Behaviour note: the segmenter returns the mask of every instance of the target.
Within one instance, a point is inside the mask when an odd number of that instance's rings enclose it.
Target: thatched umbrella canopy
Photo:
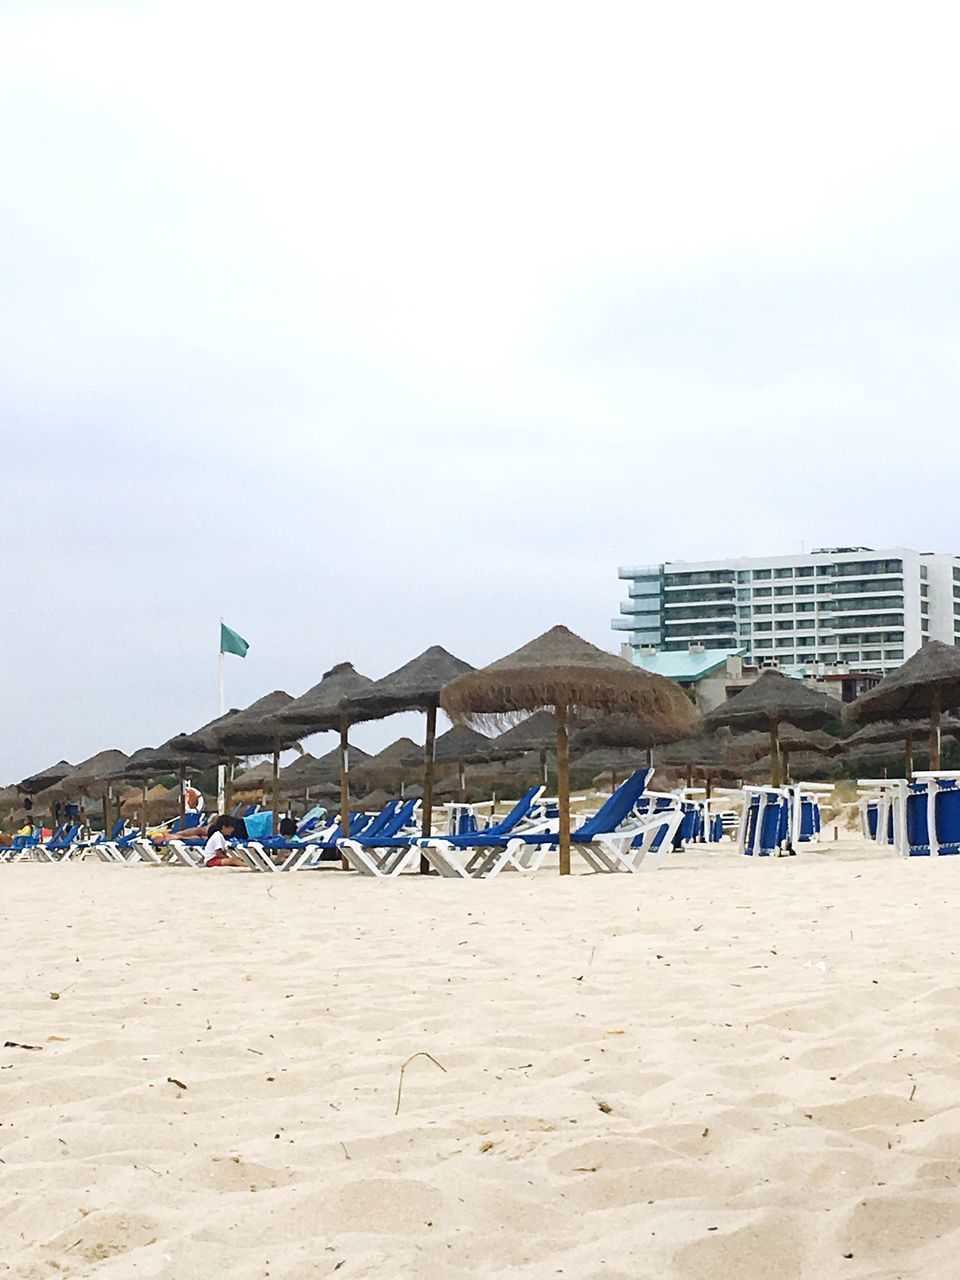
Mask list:
[[[380,789],[376,789],[361,798],[358,803],[361,808],[366,811],[380,810],[391,801],[392,797],[387,791]]]
[[[409,760],[417,761],[416,767],[421,767],[423,760],[423,748],[408,737],[401,737],[390,744],[375,755],[367,758],[355,770],[355,777],[358,782],[367,786],[382,787],[401,787],[406,776],[411,768]]]
[[[594,779],[601,774],[608,780],[612,791],[616,789],[618,782],[638,769],[647,767],[648,763],[646,751],[627,747],[599,747],[574,759],[571,763],[571,771],[578,775],[587,776]]]
[[[281,779],[284,789],[291,793],[314,792],[321,788],[327,789],[341,782],[343,761],[342,748],[347,751],[350,759],[362,763],[370,758],[365,751],[349,743],[344,749],[339,745],[320,757],[305,754],[281,770]]]
[[[125,800],[120,807],[121,816],[131,818],[139,816],[141,823],[141,827],[145,830],[148,824],[162,821],[169,817],[178,801],[178,789],[158,785],[148,790],[144,788],[142,796],[136,795]]]
[[[342,831],[349,831],[351,757],[361,759],[356,750],[351,750],[348,740],[349,727],[355,722],[354,714],[349,707],[349,699],[358,697],[372,687],[374,682],[368,677],[356,671],[350,662],[341,662],[326,671],[320,682],[280,711],[277,715],[281,722],[291,727],[299,737],[306,737],[319,732],[338,730],[340,739],[338,759],[341,796],[340,803]]]
[[[377,720],[405,711],[423,711],[427,719],[423,761],[424,765],[424,795],[422,805],[422,834],[429,837],[432,830],[432,809],[437,710],[440,703],[441,690],[454,678],[473,671],[472,667],[440,646],[433,646],[376,682],[363,693],[349,699],[349,705],[357,720]],[[420,871],[426,872],[429,865],[421,857]]]
[[[108,749],[97,753],[79,764],[69,776],[63,780],[64,791],[70,795],[90,794],[91,789],[104,789],[107,777],[126,763],[128,756],[118,749]]]
[[[628,713],[611,713],[584,717],[583,721],[572,733],[572,743],[577,750],[586,751],[604,747],[618,747],[640,749],[647,751],[652,747],[672,742],[689,734],[678,729],[669,718],[653,714],[649,718]]]
[[[131,754],[120,767],[107,773],[104,779],[108,786],[128,782],[140,782],[142,793],[140,807],[145,815],[146,811],[148,788],[151,781],[160,775],[172,772],[170,753],[165,748],[151,747],[143,747]],[[121,814],[129,817],[121,805]]]
[[[914,720],[899,721],[877,721],[866,725],[841,743],[843,754],[848,755],[861,749],[902,743],[905,775],[909,779],[913,773],[914,742],[922,739],[929,734],[929,722]],[[960,720],[955,716],[943,716],[940,721],[941,749],[947,742],[946,734],[954,738],[960,735]]]
[[[457,772],[458,788],[461,800],[465,799],[465,767],[467,763],[487,760],[491,742],[490,738],[464,725],[456,725],[435,740],[434,764],[455,764]],[[409,756],[406,763],[415,768],[422,760],[422,753],[419,760]]]
[[[837,779],[842,776],[842,766],[840,762],[826,753],[806,750],[800,750],[788,756],[784,752],[783,761],[783,776],[786,781],[790,781],[790,765],[794,776],[807,781],[816,781]],[[764,781],[770,777],[772,758],[769,754],[756,759],[745,766],[742,771],[742,775],[747,781],[758,782]]]
[[[713,783],[718,779],[728,779],[740,777],[740,771],[727,756],[731,740],[728,730],[721,730],[713,734],[700,734],[669,745],[659,754],[658,761],[669,768],[684,768],[687,787],[692,786],[694,774],[704,777],[708,799],[711,793]]]
[[[76,767],[62,759],[61,761],[21,780],[17,785],[18,790],[22,793],[33,795],[55,785],[68,777]]]
[[[845,708],[845,720],[852,725],[864,725],[878,720],[927,718],[929,722],[929,753],[932,770],[940,769],[940,725],[942,710],[960,707],[960,648],[937,641],[929,641],[897,669]]]
[[[559,625],[505,657],[476,672],[459,677],[444,689],[441,704],[455,722],[496,723],[521,713],[552,706],[556,716],[558,774],[560,873],[570,874],[569,746],[568,727],[570,715],[592,710],[652,718],[678,736],[694,731],[700,719],[695,709],[679,686],[598,648]]]
[[[741,731],[753,729],[769,733],[771,762],[771,785],[779,787],[781,778],[781,757],[779,741],[780,726],[784,721],[801,729],[813,729],[839,717],[841,706],[836,700],[772,669],[764,671],[756,681],[710,712],[703,720],[708,729],[726,726]]]
[[[212,730],[212,735],[221,748],[234,756],[272,754],[273,831],[276,835],[279,822],[279,756],[283,749],[297,742],[297,732],[279,722],[278,713],[295,701],[291,695],[279,689],[258,699],[248,707]]]
[[[264,761],[235,776],[233,784],[234,795],[264,794],[272,785],[273,770],[271,761]]]
[[[488,760],[509,760],[535,750],[539,756],[541,780],[545,786],[547,782],[547,763],[548,753],[555,748],[557,737],[556,719],[552,711],[540,710],[526,717],[491,740],[487,756]]]

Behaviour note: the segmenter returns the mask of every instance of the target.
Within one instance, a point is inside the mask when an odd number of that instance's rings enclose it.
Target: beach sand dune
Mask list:
[[[382,885],[333,872],[275,877],[96,864],[0,866],[0,1043],[0,1188],[0,1276],[273,1280],[444,1277],[706,1280],[955,1277],[960,1269],[960,970],[957,956],[960,859],[900,861],[844,840],[822,852],[755,864],[730,852],[673,854],[659,873],[630,877],[511,877],[478,884],[408,878]]]

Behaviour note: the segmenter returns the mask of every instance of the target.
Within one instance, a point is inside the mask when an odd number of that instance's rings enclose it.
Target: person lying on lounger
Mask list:
[[[235,820],[228,816],[223,821],[219,828],[210,835],[204,847],[204,867],[231,866],[237,866],[241,867],[246,865],[242,859],[230,852],[229,840],[234,836],[236,828]]]

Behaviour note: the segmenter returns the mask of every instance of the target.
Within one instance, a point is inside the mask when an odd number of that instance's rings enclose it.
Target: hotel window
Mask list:
[[[780,631],[793,631],[795,627],[791,619],[786,621],[777,621],[775,624],[775,630]]]
[[[776,647],[782,649],[794,647],[795,642],[792,636],[786,637],[778,637],[776,640]]]
[[[799,596],[806,596],[813,595],[815,590],[814,585],[798,585],[796,588],[796,594]]]
[[[753,611],[755,616],[767,616],[772,614],[772,605],[756,605]]]
[[[794,590],[792,586],[786,587],[776,587],[773,594],[777,597],[791,596],[794,594]]]
[[[754,589],[753,596],[759,598],[770,598],[772,595],[772,589],[768,587]]]
[[[761,649],[772,649],[772,639],[768,638],[757,638],[754,642],[754,648],[758,650]]]
[[[880,661],[882,656],[880,650],[863,651],[862,658],[865,661]]]
[[[815,661],[815,657],[814,653],[803,653],[803,654],[798,655],[800,663],[812,663]]]
[[[825,652],[818,655],[818,661],[824,664],[829,665],[836,664],[838,657],[837,653],[833,652]]]
[[[778,579],[792,578],[794,572],[792,567],[788,568],[779,568],[775,570],[774,577]]]
[[[786,614],[791,614],[795,611],[792,603],[777,603],[774,607],[774,612],[779,615]]]
[[[773,625],[771,621],[756,621],[753,625],[753,629],[757,632],[767,632],[772,630]]]
[[[904,653],[903,649],[888,649],[886,652],[886,658],[893,660],[903,660]]]
[[[773,572],[769,569],[753,570],[753,580],[767,580],[771,578]]]
[[[804,566],[796,569],[796,576],[799,578],[808,578],[814,576],[814,566]]]
[[[816,607],[814,602],[799,602],[796,606],[796,611],[798,614],[805,613],[815,613]]]
[[[737,581],[742,583],[749,582],[751,577],[750,571],[737,571]]]

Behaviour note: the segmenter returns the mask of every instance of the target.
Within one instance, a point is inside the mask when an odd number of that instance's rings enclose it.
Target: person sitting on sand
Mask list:
[[[246,866],[242,859],[231,853],[228,841],[233,837],[236,829],[235,820],[231,817],[227,816],[213,833],[209,837],[204,847],[204,863],[205,867],[230,866]]]

